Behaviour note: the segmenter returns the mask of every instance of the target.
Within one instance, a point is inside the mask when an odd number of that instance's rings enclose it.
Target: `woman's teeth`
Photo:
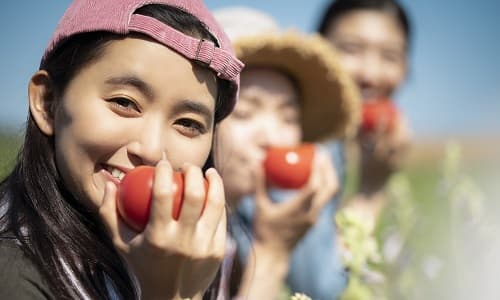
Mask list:
[[[121,171],[117,169],[113,168],[111,171],[112,176],[115,178],[116,178],[121,181],[124,177],[125,175],[126,174]]]

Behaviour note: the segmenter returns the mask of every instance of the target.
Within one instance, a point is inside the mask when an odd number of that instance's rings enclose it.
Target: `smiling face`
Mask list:
[[[245,70],[241,75],[241,87],[239,100],[234,111],[227,119],[222,122],[218,131],[218,155],[220,167],[229,201],[234,201],[243,196],[254,192],[255,186],[253,172],[257,166],[262,164],[267,148],[271,146],[294,146],[300,143],[302,136],[300,124],[300,113],[298,100],[299,94],[291,79],[282,73],[272,69],[255,68]]]
[[[83,200],[87,205],[96,207],[101,203],[106,181],[118,182],[117,178],[123,178],[123,173],[139,165],[155,165],[162,157],[164,153],[174,168],[180,168],[185,161],[201,167],[205,163],[211,149],[214,123],[213,119],[217,87],[215,76],[208,70],[192,64],[188,60],[164,46],[152,41],[139,38],[130,37],[122,40],[113,41],[107,46],[101,56],[78,72],[68,85],[56,110],[52,127],[47,133],[54,135],[56,164],[69,190],[79,199]]]
[[[357,83],[364,99],[391,97],[393,93],[401,84],[406,77],[407,60],[407,43],[404,32],[396,18],[387,13],[374,10],[355,10],[342,16],[336,21],[330,24],[326,31],[326,36],[336,48],[342,65]]]

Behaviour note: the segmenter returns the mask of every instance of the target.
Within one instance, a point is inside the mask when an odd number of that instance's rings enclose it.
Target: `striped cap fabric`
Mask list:
[[[74,0],[61,19],[43,55],[42,64],[61,43],[76,34],[101,31],[124,35],[135,32],[144,34],[184,56],[190,60],[199,62],[211,69],[219,78],[230,81],[232,87],[231,99],[222,110],[221,114],[224,118],[231,112],[235,104],[239,87],[239,76],[244,64],[235,57],[230,41],[205,5],[202,0]],[[204,24],[217,41],[218,45],[210,41],[189,36],[173,28],[154,18],[133,13],[139,8],[151,4],[161,4],[179,8],[194,16]]]

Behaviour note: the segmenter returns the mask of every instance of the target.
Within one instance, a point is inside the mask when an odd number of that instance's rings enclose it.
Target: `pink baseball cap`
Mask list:
[[[239,77],[244,64],[236,58],[229,39],[201,0],[74,0],[61,19],[43,55],[42,62],[64,41],[76,34],[100,31],[104,31],[124,35],[134,32],[144,34],[172,49],[190,60],[199,62],[205,65],[216,73],[217,77],[227,80],[232,84],[231,100],[222,107],[221,118],[226,117],[232,110],[236,102],[239,86]],[[139,8],[151,4],[163,4],[179,8],[191,14],[203,23],[211,34],[218,40],[218,46],[209,40],[195,38],[185,34],[173,28],[154,18],[133,13]]]

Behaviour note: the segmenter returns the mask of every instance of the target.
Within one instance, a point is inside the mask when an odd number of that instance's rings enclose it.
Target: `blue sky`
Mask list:
[[[500,135],[500,40],[500,0],[469,1],[465,0],[402,0],[403,4],[407,9],[412,19],[415,30],[414,43],[411,56],[411,72],[408,80],[396,97],[403,111],[407,114],[416,137],[450,137]],[[27,83],[32,73],[37,70],[40,58],[54,28],[70,0],[55,0],[37,1],[18,0],[3,3],[0,21],[0,32],[3,41],[0,47],[0,80],[2,91],[0,115],[0,128],[21,129],[27,114]],[[312,31],[316,23],[316,18],[328,1],[324,0],[295,1],[275,0],[254,0],[250,1],[232,0],[206,0],[207,7],[214,9],[229,6],[242,5],[264,10],[274,16],[283,28],[294,27],[307,32]]]

